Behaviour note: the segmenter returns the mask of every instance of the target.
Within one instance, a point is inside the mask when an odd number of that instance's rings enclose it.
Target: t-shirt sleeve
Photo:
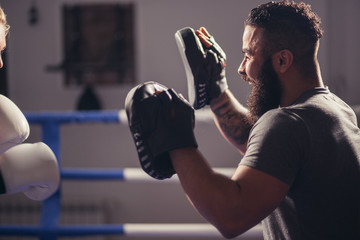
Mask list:
[[[250,134],[247,150],[239,165],[245,165],[267,173],[290,185],[292,184],[298,172],[301,168],[307,156],[309,149],[310,139],[307,127],[303,120],[296,113],[281,109],[275,109],[277,110],[272,110],[263,115],[254,126]]]

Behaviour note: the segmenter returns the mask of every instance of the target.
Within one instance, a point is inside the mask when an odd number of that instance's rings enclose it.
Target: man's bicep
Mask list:
[[[247,216],[254,217],[253,222],[259,222],[274,210],[280,203],[286,195],[289,189],[289,185],[278,179],[266,173],[250,167],[243,165],[239,165],[235,173],[232,178],[232,180],[236,181],[241,190],[243,198],[243,201],[246,206]]]

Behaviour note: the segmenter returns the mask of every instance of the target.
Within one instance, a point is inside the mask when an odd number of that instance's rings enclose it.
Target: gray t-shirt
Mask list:
[[[262,221],[265,239],[318,240],[360,239],[360,131],[357,125],[356,116],[351,108],[326,88],[316,88],[305,93],[291,106],[272,110],[263,115],[254,126],[250,134],[247,152],[240,163],[267,173],[290,185],[290,189],[287,195],[278,208]]]

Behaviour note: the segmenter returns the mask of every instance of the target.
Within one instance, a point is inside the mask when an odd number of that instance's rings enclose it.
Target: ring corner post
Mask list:
[[[57,232],[60,214],[61,202],[61,184],[59,189],[51,196],[43,202],[41,216],[41,232],[39,238],[41,240],[57,240]],[[61,174],[60,161],[60,124],[55,121],[47,121],[42,123],[42,138],[43,142],[47,144],[51,148],[55,155],[58,161],[59,165],[59,170]]]

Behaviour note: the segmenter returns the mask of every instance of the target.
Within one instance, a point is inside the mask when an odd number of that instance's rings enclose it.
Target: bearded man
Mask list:
[[[237,101],[226,84],[225,71],[226,55],[205,28],[201,28],[195,33],[204,48],[197,61],[192,61],[201,47],[197,45],[192,52],[185,52],[195,83],[195,109],[202,107],[204,103],[210,105],[217,126],[225,138],[237,148],[243,155],[234,175],[230,178],[213,171],[193,141],[182,142],[172,149],[167,147],[174,171],[177,175],[188,198],[196,209],[228,239],[243,233],[257,224],[262,223],[264,239],[319,240],[360,239],[360,134],[355,113],[349,106],[336,96],[324,85],[317,57],[322,32],[320,19],[307,4],[284,1],[263,4],[251,10],[245,22],[242,47],[244,57],[238,71],[244,80],[250,83],[252,87],[247,109]],[[174,118],[179,125],[192,122],[191,114],[184,115],[185,104],[171,91],[168,98],[164,93],[161,100],[170,112],[165,119]],[[183,30],[177,34],[181,47],[187,45],[191,30]],[[204,55],[209,74],[204,73],[198,61],[202,61]],[[183,131],[167,138],[172,139],[194,139],[180,135]],[[203,81],[204,76],[208,76],[207,80],[196,86],[199,81]],[[161,148],[162,144],[158,144],[156,149]]]
[[[237,72],[253,86],[247,109],[241,105],[227,89],[218,97],[210,101],[210,106],[214,114],[217,125],[227,140],[236,146],[244,155],[233,177],[229,179],[212,171],[199,151],[195,148],[179,149],[170,152],[175,170],[187,195],[195,207],[208,221],[216,226],[224,236],[233,237],[240,234],[261,221],[265,239],[360,239],[360,137],[355,114],[350,107],[332,93],[324,85],[317,57],[318,49],[323,32],[320,27],[321,20],[305,3],[282,2],[276,3],[272,2],[260,6],[252,10],[245,22],[242,47],[244,58]],[[197,34],[205,46],[211,47],[210,34],[202,27]]]

